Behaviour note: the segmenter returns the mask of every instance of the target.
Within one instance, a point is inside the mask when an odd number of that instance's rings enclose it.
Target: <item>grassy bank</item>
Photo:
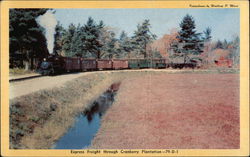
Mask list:
[[[65,86],[48,90],[42,90],[29,95],[17,98],[10,101],[10,148],[19,149],[44,149],[51,148],[55,142],[57,140],[74,124],[75,118],[82,111],[94,100],[100,95],[114,82],[120,81],[128,76],[126,72],[112,73],[114,72],[108,72],[104,73],[92,73],[86,76],[75,79],[66,83]],[[140,75],[138,72],[131,72],[128,77]]]

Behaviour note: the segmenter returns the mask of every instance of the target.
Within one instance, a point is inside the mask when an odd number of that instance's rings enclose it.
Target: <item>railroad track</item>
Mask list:
[[[39,74],[36,74],[28,76],[23,76],[12,78],[9,79],[9,82],[14,82],[26,80],[36,78],[41,77],[43,76]]]

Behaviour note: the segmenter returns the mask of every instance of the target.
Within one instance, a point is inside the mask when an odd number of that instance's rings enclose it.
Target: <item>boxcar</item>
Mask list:
[[[81,65],[80,58],[74,58],[68,57],[64,57],[65,67],[64,67],[67,72],[72,71],[79,71],[81,69]]]
[[[139,62],[140,68],[149,68],[151,66],[151,62],[150,59],[139,59]]]
[[[69,57],[64,57],[65,67],[64,66],[65,71],[69,72],[70,71],[72,70],[72,59]]]
[[[119,69],[127,69],[128,67],[128,60],[124,60],[118,59],[120,60],[117,59],[112,60],[113,64],[112,65],[112,69],[116,69],[114,70]]]
[[[164,59],[153,59],[152,58],[150,67],[153,68],[166,68],[166,60]]]
[[[129,59],[128,63],[128,67],[131,69],[139,69],[140,67],[140,63],[139,65],[138,59]]]
[[[149,68],[151,64],[150,59],[130,59],[129,62],[129,68],[134,69],[145,68]]]
[[[83,59],[82,57],[81,62],[81,69],[82,71],[95,70],[97,69],[97,63],[96,59]]]
[[[97,66],[98,70],[101,70],[112,69],[112,60],[101,59],[97,61]]]
[[[81,69],[81,60],[80,62],[81,58],[77,57],[78,58],[72,58],[72,67],[73,69],[71,70],[76,71],[80,71]]]

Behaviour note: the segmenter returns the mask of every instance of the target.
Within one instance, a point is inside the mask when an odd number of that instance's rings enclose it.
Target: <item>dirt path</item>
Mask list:
[[[188,149],[234,149],[239,148],[239,78],[238,74],[163,74],[161,75],[149,76],[138,78],[133,78],[123,81],[121,86],[115,103],[108,111],[102,119],[102,125],[97,135],[94,139],[90,148],[112,149],[165,149],[169,148]]]
[[[69,74],[54,76],[48,76],[36,78],[34,79],[26,80],[18,82],[12,82],[11,81],[9,90],[10,89],[9,94],[10,92],[9,98],[11,99],[25,95],[35,92],[39,90],[61,86],[66,82],[73,79],[86,75],[90,74],[88,73],[71,73],[73,74]]]

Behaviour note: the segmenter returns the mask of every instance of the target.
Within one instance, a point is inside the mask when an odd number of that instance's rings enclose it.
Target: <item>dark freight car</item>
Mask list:
[[[150,67],[150,60],[148,59],[130,59],[129,62],[129,68],[133,69],[148,68]]]
[[[97,68],[97,63],[96,59],[81,59],[81,67],[82,71],[96,70]]]
[[[79,60],[82,60],[78,57],[76,58],[72,58],[72,62],[73,66],[72,64],[74,70],[76,71],[80,71],[81,69],[81,61]]]
[[[100,59],[97,61],[97,68],[100,70],[112,69],[112,60]]]
[[[153,68],[157,68],[155,69],[160,68],[166,68],[166,59],[153,59],[152,58],[150,67]]]
[[[140,67],[140,63],[139,65],[138,59],[129,59],[128,64],[130,69],[139,69]]]
[[[65,68],[65,69],[67,72],[72,71],[79,71],[81,69],[81,65],[80,58],[65,57],[64,56]]]
[[[120,60],[116,59],[118,60],[114,59],[113,62],[113,67],[112,67],[114,70],[119,69],[128,69],[128,60],[124,60],[118,59]]]
[[[129,62],[129,68],[134,69],[150,68],[151,66],[151,60],[149,59],[130,59]]]
[[[139,59],[140,68],[150,68],[151,64],[150,59]]]

